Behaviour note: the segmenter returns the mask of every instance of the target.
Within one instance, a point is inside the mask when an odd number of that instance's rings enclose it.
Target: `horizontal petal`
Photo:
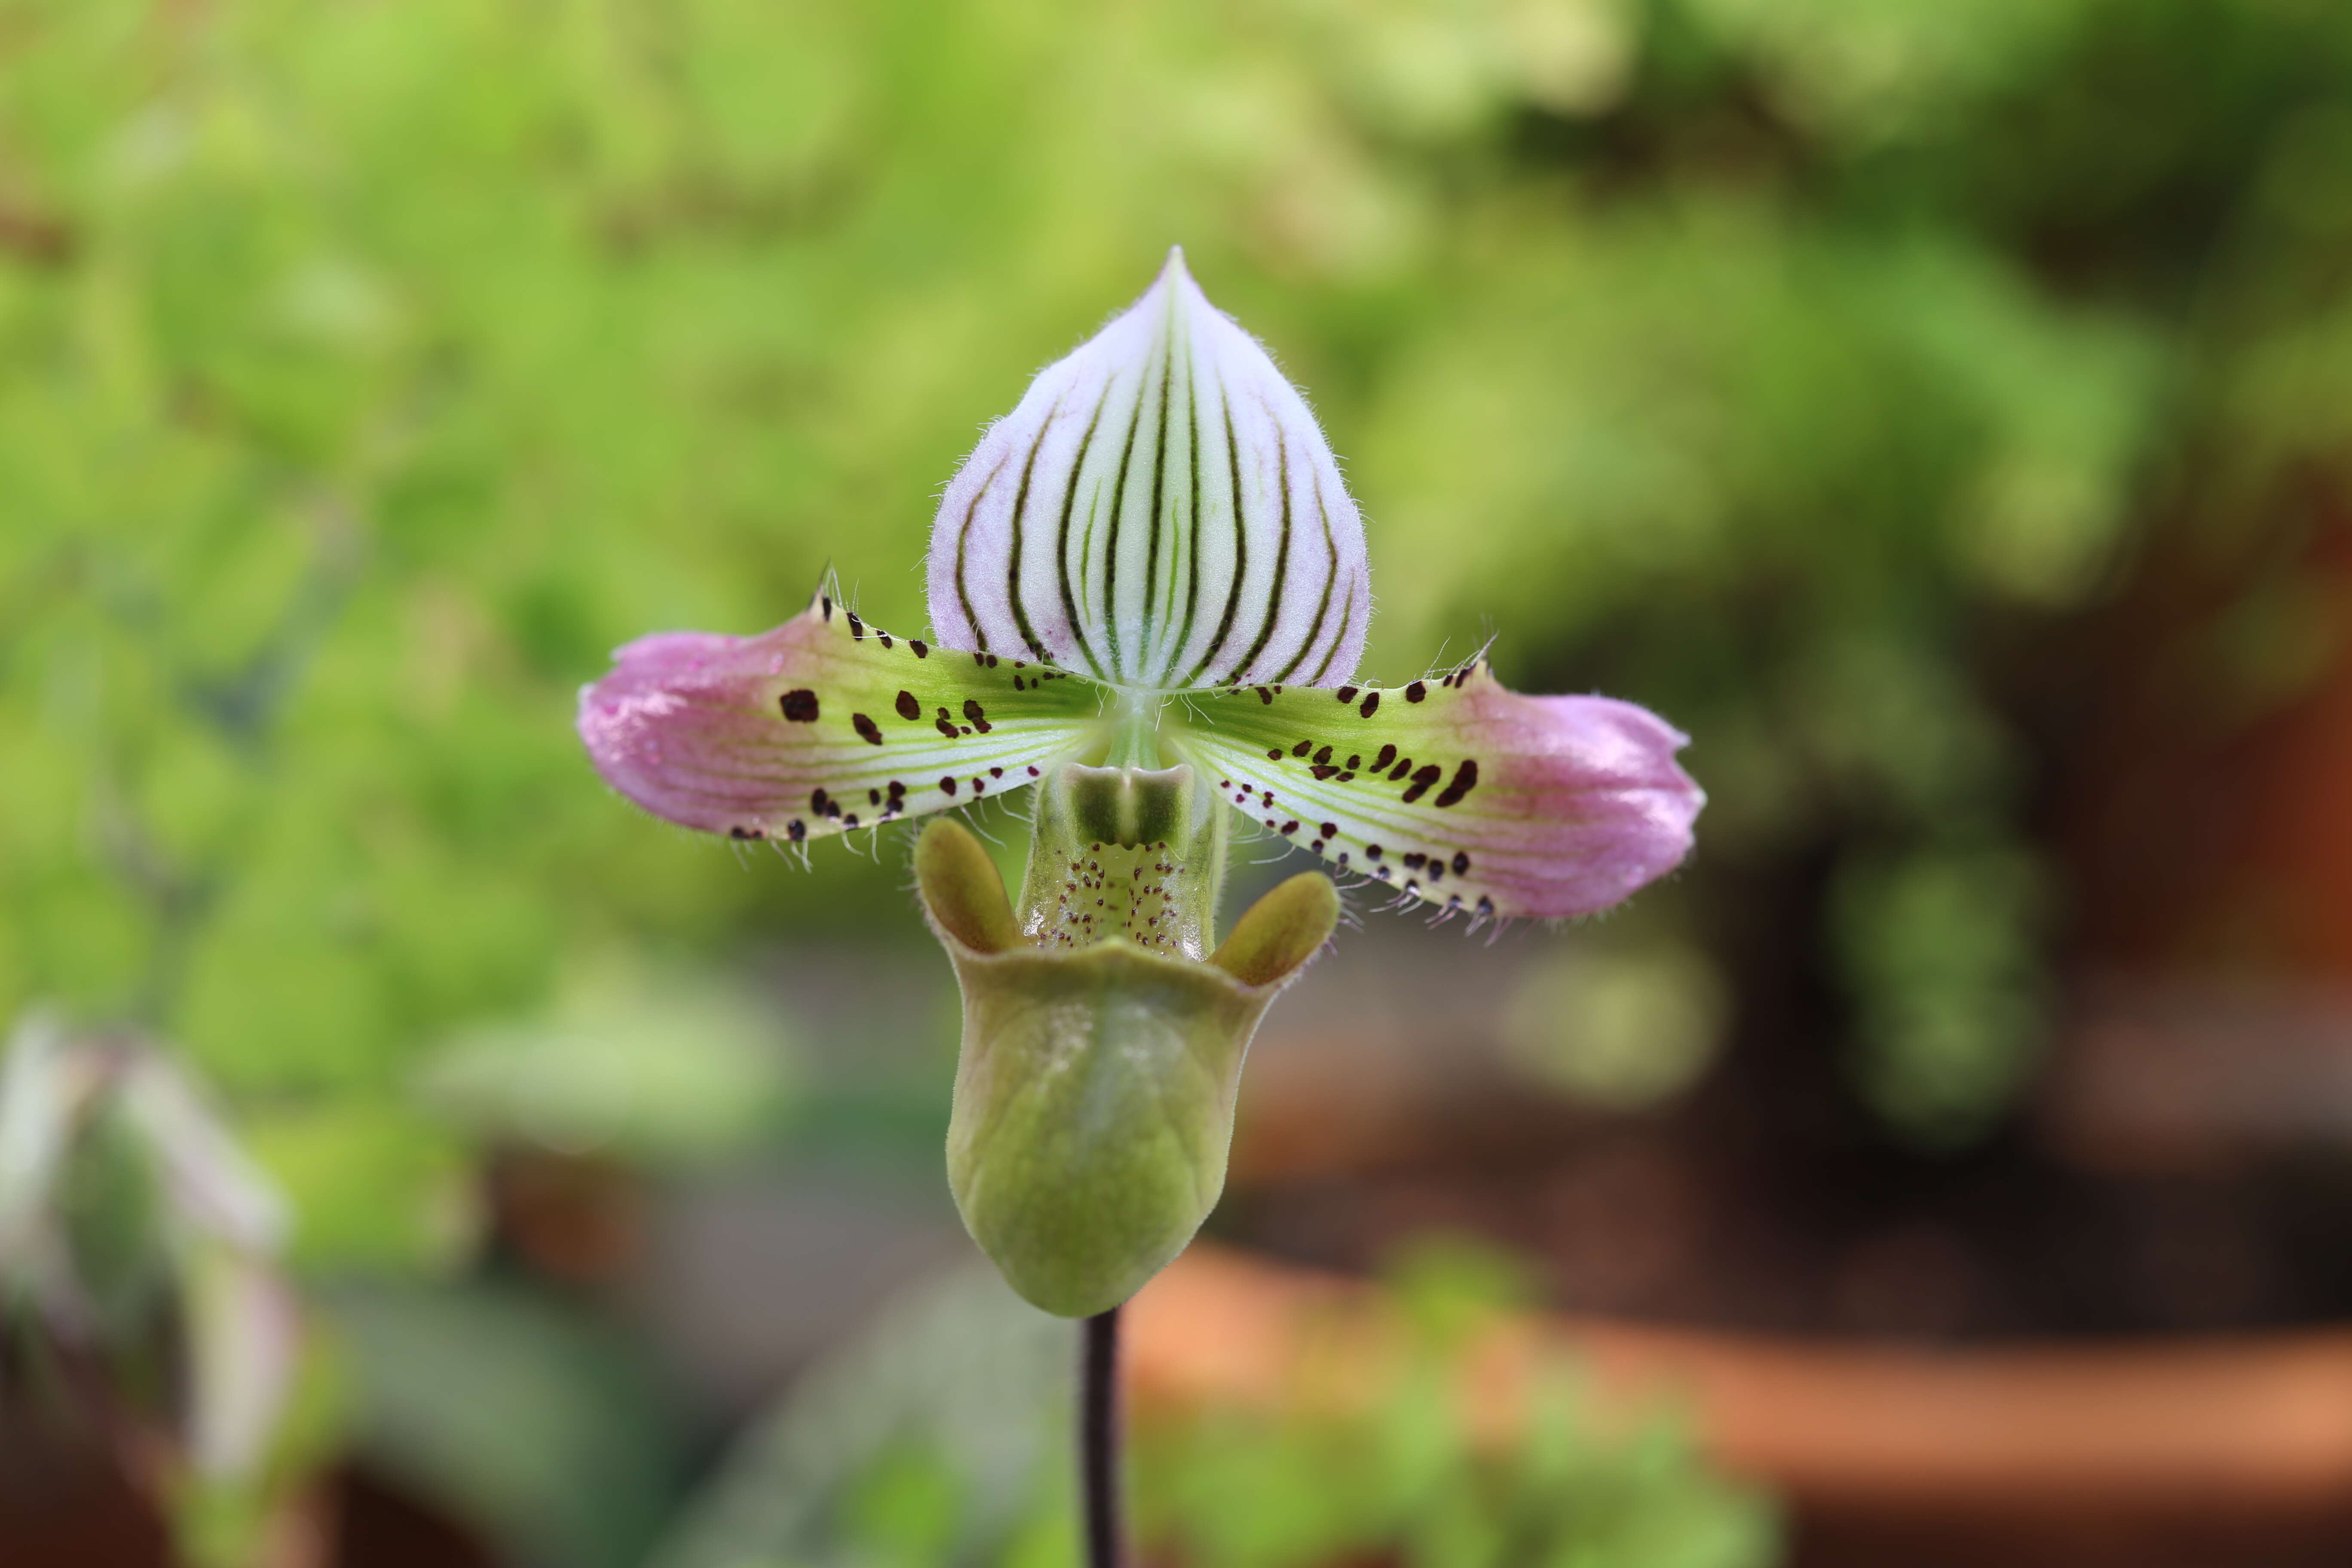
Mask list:
[[[991,428],[947,489],[933,531],[929,566],[929,614],[944,641],[1055,664],[1124,686],[1170,690],[1261,680],[1333,686],[1352,676],[1370,618],[1369,576],[1361,521],[1313,415],[1257,342],[1205,299],[1175,251],[1146,295],[1083,346],[1041,373],[1015,410]]]
[[[953,651],[882,632],[824,596],[797,618],[756,637],[680,632],[646,637],[618,650],[614,670],[582,690],[576,727],[600,773],[614,787],[656,815],[688,826],[747,838],[803,839],[954,805],[1034,782],[1055,757],[1077,741],[1099,713],[1100,689],[1058,672],[987,654]]]
[[[1170,744],[1212,772],[1226,799],[1273,832],[1301,843],[1339,868],[1379,879],[1427,901],[1491,916],[1566,917],[1605,909],[1682,862],[1704,795],[1674,760],[1686,738],[1643,708],[1600,697],[1524,697],[1503,689],[1483,661],[1443,678],[1393,689],[1343,687],[1335,691],[1265,687],[1188,698],[1185,728]]]

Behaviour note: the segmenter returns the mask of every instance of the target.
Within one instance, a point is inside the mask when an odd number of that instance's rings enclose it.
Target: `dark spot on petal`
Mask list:
[[[1376,773],[1382,772],[1388,768],[1396,757],[1397,749],[1393,744],[1383,746],[1373,761],[1370,771]]]
[[[1423,700],[1426,695],[1425,682],[1416,679],[1407,687],[1404,694],[1408,702],[1417,703]]]
[[[1040,770],[1036,765],[1029,765],[1026,770],[1029,775],[1034,778],[1041,776]]]
[[[797,689],[782,693],[779,700],[782,711],[786,720],[797,722],[814,722],[819,715],[819,702],[816,694],[809,689]]]
[[[1339,689],[1336,694],[1337,700],[1343,704],[1352,702],[1355,699],[1360,689],[1353,686],[1348,686]]]
[[[908,646],[919,658],[927,658],[929,650],[927,644],[920,639],[909,639]]]
[[[955,795],[957,788],[957,781],[951,776],[942,776],[940,782],[940,787],[941,791],[950,795]]]
[[[999,657],[992,652],[985,655],[985,664],[987,668],[996,668],[999,663]]]
[[[737,826],[730,828],[730,837],[743,840],[759,839],[764,837],[762,830],[756,826]]]
[[[823,816],[826,812],[829,803],[827,792],[821,786],[813,790],[811,797],[811,810],[814,815]]]
[[[877,630],[877,637],[882,646],[886,650],[894,647],[894,641],[890,635]]]
[[[1360,766],[1360,754],[1351,754],[1344,766],[1349,770],[1355,770]]]
[[[803,820],[795,818],[789,822],[787,827],[787,836],[791,841],[797,843],[805,840],[806,829]]]
[[[1457,851],[1452,859],[1452,869],[1457,876],[1466,874],[1470,868],[1472,862],[1466,852]]]
[[[967,698],[962,704],[963,716],[982,733],[988,733],[992,727],[985,718],[983,707],[976,699]]]
[[[935,721],[935,728],[942,734],[950,739],[957,738],[960,732],[959,728],[942,712],[941,716]]]
[[[1285,753],[1278,749],[1270,749],[1268,753],[1269,760],[1279,761],[1283,759]]]
[[[1357,775],[1354,772],[1341,771],[1338,776],[1338,781],[1344,784],[1353,781]]]
[[[868,788],[869,805],[880,805],[882,802],[882,793],[879,789]]]
[[[1326,822],[1320,825],[1320,832],[1325,838],[1336,838],[1339,834],[1338,824],[1331,822]]]
[[[1367,695],[1359,708],[1360,715],[1368,719],[1373,716],[1380,705],[1381,693],[1376,689]]]
[[[864,633],[864,623],[855,612],[845,612],[846,623],[851,630],[854,640],[862,640]]]
[[[1309,772],[1318,781],[1328,779],[1339,770],[1328,764],[1318,764],[1312,765]]]
[[[822,615],[824,619],[829,623],[833,609],[833,601],[827,596],[821,596]]]
[[[859,819],[856,814],[850,813],[844,816],[843,820],[845,828],[854,829],[859,825]]]
[[[897,696],[896,710],[901,718],[909,721],[919,721],[921,715],[921,705],[908,690],[902,689]]]
[[[974,775],[971,781],[972,789],[976,795],[984,793],[986,786],[985,781],[977,775]]]
[[[1424,854],[1418,852],[1405,854],[1402,862],[1409,869],[1420,869],[1428,858]]]
[[[1390,771],[1388,777],[1392,781],[1402,779],[1412,770],[1412,760],[1409,757],[1400,759],[1394,768]]]
[[[1293,820],[1282,825],[1278,830],[1281,835],[1291,835],[1296,833],[1299,826],[1298,821]]]
[[[1482,896],[1475,907],[1475,912],[1482,916],[1492,916],[1495,912],[1495,907],[1490,897]]]
[[[1366,846],[1364,853],[1368,859],[1377,861],[1381,859],[1383,853],[1382,846],[1376,844],[1370,844]]]
[[[1271,705],[1273,699],[1273,694],[1266,687],[1262,686],[1255,688],[1263,704]]]
[[[1435,764],[1427,764],[1414,772],[1410,784],[1401,797],[1403,803],[1411,804],[1418,800],[1443,775],[1443,770]]]
[[[1311,742],[1302,740],[1292,748],[1291,754],[1295,757],[1303,757],[1307,756],[1311,748]]]
[[[1332,752],[1332,748],[1326,744],[1316,752],[1314,761],[1320,765],[1330,763]]]
[[[877,723],[869,716],[863,713],[854,713],[853,718],[853,726],[860,736],[873,745],[879,746],[885,743]]]
[[[1453,779],[1434,800],[1433,805],[1438,807],[1450,807],[1465,797],[1478,783],[1478,765],[1474,758],[1462,763]]]

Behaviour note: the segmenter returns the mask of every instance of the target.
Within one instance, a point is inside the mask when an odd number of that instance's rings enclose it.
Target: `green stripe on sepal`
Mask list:
[[[970,647],[1051,662],[1129,688],[1172,690],[1259,679],[1319,685],[1349,679],[1360,656],[1370,615],[1368,566],[1360,519],[1312,413],[1256,341],[1209,302],[1174,253],[1144,297],[1074,353],[1041,372],[1015,410],[991,428],[947,489],[934,526],[929,564],[929,611],[942,638]]]
[[[1070,1317],[1092,1316],[1128,1299],[1186,1246],[1222,1194],[1240,1071],[1249,1041],[1267,1005],[1330,935],[1339,903],[1328,880],[1312,872],[1285,884],[1251,910],[1210,963],[1168,956],[1116,935],[1076,950],[1044,950],[1013,940],[1013,918],[987,854],[961,826],[944,820],[928,827],[917,851],[917,875],[934,928],[953,961],[963,999],[963,1034],[947,1151],[950,1186],[967,1228],[1016,1291],[1042,1310]]]

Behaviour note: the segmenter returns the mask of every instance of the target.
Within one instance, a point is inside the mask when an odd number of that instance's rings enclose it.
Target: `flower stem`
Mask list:
[[[1118,1387],[1119,1307],[1084,1319],[1080,1385],[1080,1474],[1087,1568],[1124,1568],[1127,1559],[1121,1482],[1121,1405]]]

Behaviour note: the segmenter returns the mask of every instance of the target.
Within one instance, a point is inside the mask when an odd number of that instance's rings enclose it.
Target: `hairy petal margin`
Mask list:
[[[617,650],[614,670],[581,690],[576,728],[599,773],[614,788],[656,816],[702,831],[794,842],[951,806],[1028,784],[1080,737],[1100,711],[1100,689],[1057,671],[990,654],[950,650],[890,636],[822,595],[803,615],[759,637],[674,632],[644,637]]]
[[[1224,798],[1270,833],[1299,842],[1336,869],[1374,879],[1423,900],[1482,917],[1566,917],[1599,911],[1674,868],[1686,857],[1704,794],[1675,760],[1687,739],[1646,709],[1603,697],[1525,697],[1502,688],[1483,660],[1441,678],[1394,688],[1248,688],[1186,700],[1191,722],[1171,743],[1209,771]]]

